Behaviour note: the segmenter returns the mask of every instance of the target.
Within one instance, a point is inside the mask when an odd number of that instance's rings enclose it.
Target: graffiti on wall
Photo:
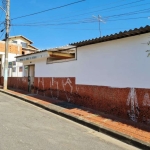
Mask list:
[[[44,78],[38,78],[38,87],[42,88],[40,89],[43,90],[44,90]],[[37,90],[37,95],[39,92],[39,90]],[[44,95],[45,97],[45,93],[44,91]]]
[[[126,119],[129,119],[134,122],[139,122],[149,124],[150,122],[150,89],[146,89],[124,88],[115,88],[103,86],[82,85],[76,84],[75,83],[75,78],[68,77],[66,78],[55,78],[49,77],[51,78],[35,78],[35,94],[37,90],[41,91],[38,93],[43,95],[48,96],[54,99],[58,99],[74,103],[75,104],[79,105],[107,113],[109,113],[112,115]]]
[[[77,85],[76,87],[76,91],[78,94],[79,90],[79,87]]]
[[[143,106],[150,106],[150,98],[148,93],[145,93],[143,102]]]
[[[51,97],[55,99],[58,99],[59,95],[59,84],[57,80],[56,82],[54,78],[52,78],[52,80],[50,82],[50,87]],[[56,96],[54,96],[52,88],[53,90],[54,87],[56,87]]]
[[[72,101],[71,100],[71,96],[73,89],[72,83],[70,79],[71,78],[66,78],[68,79],[64,82],[62,79],[62,83],[63,89],[64,91],[68,102]],[[70,89],[66,90],[68,86],[70,87],[68,88]]]
[[[138,101],[136,93],[136,90],[133,88],[131,88],[129,93],[128,96],[127,101],[127,105],[130,106],[130,110],[127,111],[130,119],[135,122],[137,122],[138,121],[139,111]]]
[[[143,101],[143,106],[146,107],[147,105],[147,107],[150,106],[150,98],[148,93],[145,93]],[[146,117],[146,115],[143,115],[143,122],[148,123],[146,124],[150,124],[150,118]],[[146,109],[147,108],[145,108],[145,109]]]
[[[27,79],[25,78],[21,78],[23,83],[26,83],[27,81]]]

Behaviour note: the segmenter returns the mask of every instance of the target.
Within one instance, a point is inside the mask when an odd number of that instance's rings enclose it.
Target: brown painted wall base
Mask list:
[[[28,78],[26,77],[8,77],[8,88],[12,88],[19,89],[23,90],[28,91]],[[4,77],[0,77],[0,85],[3,85]]]
[[[76,85],[75,82],[75,78],[71,78],[67,77],[69,78],[35,78],[34,83],[34,89],[35,93],[54,98],[55,99],[60,99],[66,101],[86,107],[93,109],[119,117],[125,119],[129,119],[135,122],[140,122],[146,124],[150,124],[150,89],[134,88],[114,88],[102,86],[80,85]]]
[[[79,85],[75,84],[75,78],[70,77],[66,78],[39,78],[35,77],[34,82],[34,86],[32,90],[35,93],[53,98],[54,99],[58,99],[70,102],[79,105],[100,111],[120,118],[129,120],[129,119],[135,122],[138,122],[150,125],[150,89],[134,88],[114,88],[102,86],[83,85]],[[27,91],[28,91],[28,79],[25,77],[20,78],[18,77],[10,77],[8,80],[8,87],[11,88],[21,89]],[[3,82],[3,77],[1,77],[0,80],[1,86]]]
[[[21,89],[27,91],[28,91],[28,78],[26,77],[9,77],[8,80],[8,87],[11,88]]]

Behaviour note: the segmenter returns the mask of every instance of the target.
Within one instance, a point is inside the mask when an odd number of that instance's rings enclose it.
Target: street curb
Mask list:
[[[1,92],[22,100],[29,103],[44,109],[51,112],[55,114],[66,118],[73,121],[90,128],[96,131],[103,133],[119,140],[123,142],[136,147],[141,149],[148,150],[150,149],[150,143],[148,143],[144,142],[132,137],[126,135],[116,131],[114,131],[103,126],[98,125],[95,123],[90,122],[86,120],[80,118],[65,112],[59,111],[55,109],[47,107],[43,105],[30,100],[21,96],[18,96],[16,95],[3,90],[0,90],[0,92]],[[54,103],[53,105],[55,105]]]

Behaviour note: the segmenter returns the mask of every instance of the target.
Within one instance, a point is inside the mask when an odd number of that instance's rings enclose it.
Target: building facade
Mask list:
[[[146,26],[145,28],[136,29],[96,39],[83,41],[71,44],[73,47],[53,49],[32,54],[25,55],[17,58],[17,62],[22,62],[24,66],[31,66],[30,75],[34,78],[31,83],[33,91],[36,93],[56,99],[60,99],[100,111],[125,119],[129,119],[135,122],[139,122],[147,124],[150,124],[150,86],[149,82],[150,72],[149,67],[150,63],[150,59],[148,56],[149,45],[148,45],[150,33],[150,27]],[[62,54],[67,54],[63,56]]]
[[[20,56],[26,54],[33,53],[39,50],[30,44],[34,43],[25,37],[20,35],[18,36],[13,36],[9,37],[9,43],[8,60],[8,77],[22,77],[23,75],[23,68],[24,70],[22,63],[20,62],[16,62],[16,56]],[[0,42],[0,76],[3,76],[4,74],[4,66],[5,50],[5,40],[1,41]]]

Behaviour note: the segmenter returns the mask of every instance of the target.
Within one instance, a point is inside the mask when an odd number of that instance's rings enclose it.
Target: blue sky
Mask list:
[[[79,1],[81,0],[25,0],[20,1],[16,0],[10,0],[11,2],[10,10],[11,14],[11,27],[10,34],[11,36],[18,35],[22,35],[28,38],[33,41],[33,45],[40,49],[45,49],[50,48],[67,45],[67,44],[90,39],[100,37],[100,32],[102,36],[113,34],[122,31],[141,27],[142,26],[150,25],[150,19],[147,18],[150,16],[150,1],[148,0],[88,0],[65,7],[49,11],[35,15],[23,18],[13,19],[14,18],[25,15],[64,5],[75,2]],[[99,14],[104,22],[100,22],[101,30],[99,31],[99,24],[96,18]],[[0,17],[1,23],[5,18],[4,12],[0,10]],[[0,38],[3,39],[5,33],[1,32]],[[2,23],[1,30],[5,27]]]

